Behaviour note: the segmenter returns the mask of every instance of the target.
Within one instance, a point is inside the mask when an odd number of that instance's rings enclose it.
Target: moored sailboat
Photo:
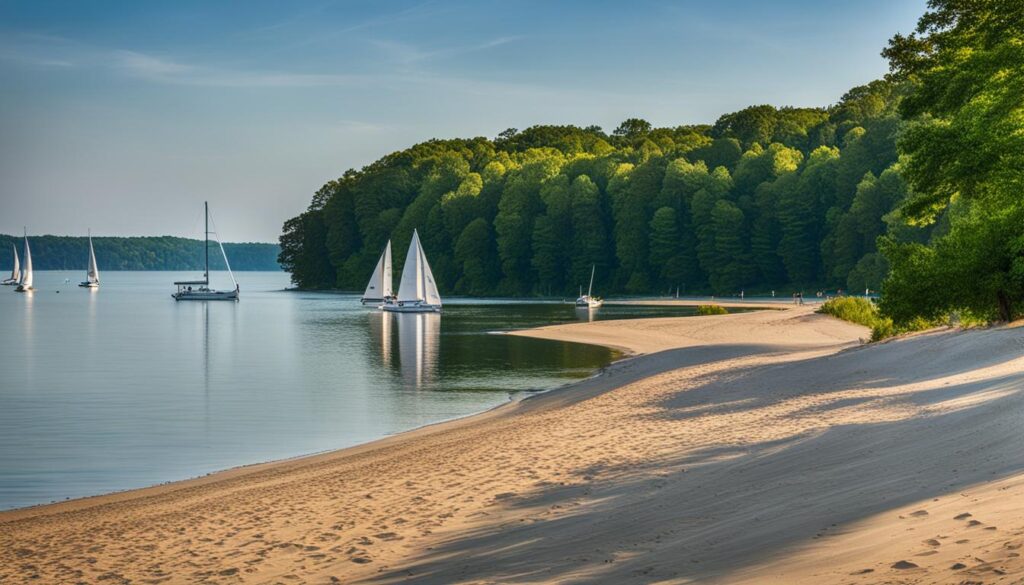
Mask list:
[[[189,300],[230,300],[234,301],[239,299],[240,288],[232,273],[225,251],[218,235],[216,240],[223,257],[229,275],[235,286],[233,290],[225,291],[219,291],[210,288],[209,257],[210,214],[208,208],[208,203],[204,202],[204,220],[205,224],[204,241],[204,276],[202,280],[174,282],[178,290],[171,295],[176,301]]]
[[[380,306],[382,310],[394,312],[440,312],[442,305],[438,290],[431,270],[415,228],[403,268],[397,298]]]
[[[24,267],[21,273],[16,290],[18,292],[31,292],[33,290],[33,271],[31,253],[26,231],[24,238],[24,259],[25,257]]]
[[[9,286],[14,286],[19,284],[21,273],[20,261],[16,246],[12,243],[13,261],[13,265],[12,272],[10,277],[0,282],[0,285]]]
[[[599,297],[592,297],[592,289],[595,270],[596,266],[592,265],[592,272],[587,294],[579,296],[575,303],[578,308],[588,308],[590,309],[597,308],[603,305],[603,300]]]
[[[79,284],[78,287],[90,288],[94,289],[99,287],[99,279],[97,263],[90,231],[88,239],[89,241],[89,256],[87,272],[87,279]]]
[[[379,303],[385,303],[393,300],[392,267],[391,240],[388,240],[385,248],[380,257],[362,298],[361,303],[365,304],[370,302]]]

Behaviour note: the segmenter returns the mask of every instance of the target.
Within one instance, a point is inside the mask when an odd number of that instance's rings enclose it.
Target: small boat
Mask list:
[[[21,274],[20,273],[21,269],[19,256],[17,252],[16,246],[12,243],[13,259],[13,265],[12,272],[10,277],[0,282],[0,285],[7,286],[15,286],[19,283]]]
[[[94,289],[99,289],[99,282],[98,269],[90,231],[89,236],[89,256],[86,281],[79,283],[79,287]]]
[[[26,232],[24,238],[24,253],[25,263],[18,282],[16,292],[29,292],[33,291],[33,271],[30,247]]]
[[[599,297],[593,297],[591,293],[593,284],[595,270],[596,266],[592,265],[592,272],[587,295],[580,294],[574,304],[579,308],[585,308],[592,309],[600,307],[603,305],[603,300]]]
[[[361,300],[361,304],[374,303],[378,304],[393,301],[392,266],[391,240],[388,240],[385,248],[381,255]]]
[[[379,306],[383,311],[407,313],[440,312],[442,305],[437,287],[424,251],[420,242],[417,232],[415,228],[403,268],[398,294],[396,298]]]
[[[225,251],[218,235],[216,240],[222,254],[228,272],[235,286],[233,290],[223,291],[210,289],[209,266],[209,236],[211,232],[209,226],[211,218],[208,208],[208,204],[204,202],[205,229],[204,240],[204,276],[202,280],[174,282],[178,290],[171,295],[176,301],[193,300],[206,301],[225,300],[238,301],[240,288],[232,273]]]

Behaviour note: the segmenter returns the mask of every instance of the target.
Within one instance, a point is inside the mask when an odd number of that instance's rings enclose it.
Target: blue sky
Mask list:
[[[283,221],[304,209],[312,193],[326,181],[392,151],[432,137],[494,136],[505,128],[545,124],[601,125],[609,132],[624,118],[640,116],[659,126],[712,122],[721,114],[754,104],[812,106],[833,104],[848,88],[882,76],[887,68],[879,53],[892,33],[911,31],[926,0],[795,1],[665,1],[599,2],[568,1],[364,2],[0,2],[0,233],[75,233],[200,236],[201,201],[209,199],[226,240],[275,241]]]

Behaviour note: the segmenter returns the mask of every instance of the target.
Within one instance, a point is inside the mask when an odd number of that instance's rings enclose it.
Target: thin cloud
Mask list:
[[[500,37],[479,43],[428,50],[423,49],[411,44],[387,40],[375,40],[369,41],[372,45],[380,49],[394,61],[404,65],[408,65],[445,58],[451,58],[486,50],[504,45],[520,40],[522,36],[514,35]]]

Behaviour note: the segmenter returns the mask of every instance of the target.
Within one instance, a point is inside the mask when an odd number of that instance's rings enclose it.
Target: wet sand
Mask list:
[[[489,412],[333,453],[233,470],[197,480],[0,514],[0,582],[205,583],[535,583],[540,582],[1013,583],[1024,571],[1019,554],[1024,535],[1024,328],[935,332],[864,347],[867,330],[800,308],[719,316],[584,323],[543,328],[522,334],[611,345],[634,354],[593,378]]]

